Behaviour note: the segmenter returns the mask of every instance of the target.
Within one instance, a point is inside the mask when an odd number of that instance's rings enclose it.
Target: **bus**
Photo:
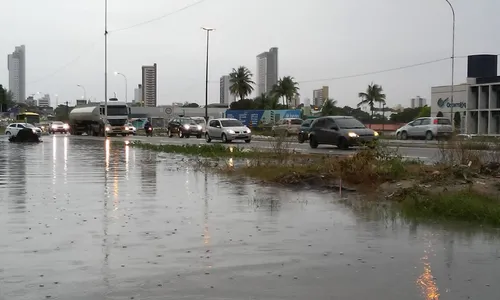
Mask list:
[[[36,113],[30,112],[25,112],[17,115],[16,120],[18,122],[20,122],[29,123],[36,126],[36,125],[40,123],[40,115]]]

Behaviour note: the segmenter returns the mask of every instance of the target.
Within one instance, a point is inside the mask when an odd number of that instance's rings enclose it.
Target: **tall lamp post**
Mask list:
[[[84,94],[83,95],[83,99],[87,100],[86,95],[86,90],[84,86],[79,84],[77,86],[81,88],[82,89]]]
[[[107,124],[108,108],[108,76],[107,72],[108,66],[108,33],[107,29],[108,17],[108,0],[104,0],[104,15],[105,13],[104,22],[104,76],[104,91],[105,95],[104,102],[105,100],[104,115],[104,125],[105,127]],[[104,133],[104,137],[107,138],[107,133],[104,126],[104,129],[103,127]]]
[[[205,83],[205,119],[207,123],[209,119],[208,114],[208,77],[209,57],[209,40],[210,32],[215,30],[214,28],[202,27],[200,28],[206,31],[206,70],[205,74],[206,78]]]
[[[453,129],[455,129],[455,124],[453,112],[454,98],[454,79],[455,57],[455,11],[453,6],[449,0],[445,0],[448,4],[452,12],[452,23],[453,21],[452,28],[452,53],[451,60],[452,58],[451,67],[451,103],[450,107],[451,121],[453,125]]]
[[[125,82],[125,103],[129,102],[127,101],[128,97],[128,87],[127,78],[124,74],[119,72],[115,72],[115,76],[118,75],[122,76],[124,78]]]

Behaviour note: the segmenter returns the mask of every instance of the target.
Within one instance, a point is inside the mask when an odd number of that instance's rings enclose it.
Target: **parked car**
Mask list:
[[[39,128],[29,123],[12,123],[7,126],[7,127],[5,131],[5,134],[9,136],[14,137],[18,134],[19,131],[25,128],[29,128],[40,137],[42,134],[42,130]]]
[[[287,136],[291,135],[295,135],[299,133],[300,127],[303,122],[303,120],[298,118],[284,118],[286,119],[279,120],[272,128],[272,135],[274,136],[277,134],[283,134]]]
[[[135,135],[137,134],[137,129],[132,123],[128,123],[127,125],[126,123],[126,127],[128,127],[130,134]]]
[[[303,143],[309,139],[310,126],[314,120],[315,119],[308,119],[303,121],[299,129],[298,135],[298,141],[299,143]]]
[[[181,138],[188,138],[192,135],[196,136],[197,138],[201,138],[203,134],[202,126],[196,123],[192,118],[184,117],[176,117],[169,121],[167,125],[167,135],[172,138],[175,133]]]
[[[50,134],[54,134],[58,132],[61,133],[69,133],[69,125],[60,121],[53,121],[48,128],[48,133]]]
[[[409,138],[417,138],[429,140],[432,140],[436,138],[449,138],[452,136],[453,130],[452,124],[450,120],[446,118],[440,117],[425,117],[423,118],[419,118],[403,126],[396,131],[396,135],[397,139],[405,140]]]
[[[311,148],[317,148],[320,144],[335,145],[340,149],[347,149],[352,146],[363,145],[370,145],[378,139],[379,134],[375,131],[366,127],[365,125],[355,118],[350,116],[327,116],[315,119],[310,126],[309,143]]]
[[[224,118],[218,119],[213,119],[209,121],[205,135],[206,142],[209,143],[213,140],[220,140],[225,143],[230,142],[234,140],[243,140],[247,143],[251,143],[251,130],[240,121],[236,119]]]

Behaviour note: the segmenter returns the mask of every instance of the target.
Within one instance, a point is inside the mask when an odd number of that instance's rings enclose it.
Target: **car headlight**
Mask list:
[[[248,128],[246,128],[247,133],[251,133],[251,130]]]
[[[348,135],[349,137],[354,138],[355,138],[359,137],[359,135],[353,132],[349,132]]]
[[[68,129],[69,127],[69,125],[68,124],[64,124],[63,127],[64,129]]]
[[[107,126],[105,129],[106,131],[110,131],[111,128]]]
[[[37,133],[36,129],[32,129],[32,132],[36,134]]]
[[[233,130],[228,130],[227,132],[230,134],[235,134],[235,131]]]
[[[374,135],[375,137],[379,136],[379,133],[376,131],[374,131]]]
[[[186,123],[183,127],[186,129],[189,129],[190,126],[187,124]]]
[[[124,129],[126,131],[130,130],[128,129],[130,128],[126,126]]]
[[[43,130],[46,128],[43,126],[40,128]]]
[[[197,125],[197,128],[198,130],[202,130],[202,126],[201,125]]]
[[[52,129],[56,129],[58,127],[56,125],[52,125]]]

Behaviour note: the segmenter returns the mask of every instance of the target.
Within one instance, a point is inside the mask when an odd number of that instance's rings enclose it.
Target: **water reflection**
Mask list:
[[[156,188],[157,182],[157,153],[153,152],[142,152],[141,155],[141,167],[140,165],[141,173],[140,171],[141,177],[141,188],[142,192],[148,195],[152,196],[156,195],[157,187]]]
[[[431,241],[429,241],[427,246],[425,250],[424,249],[425,255],[421,259],[423,266],[423,271],[417,280],[417,284],[421,289],[425,300],[439,300],[439,290],[436,284],[435,279],[432,273],[431,265],[429,260],[433,250]]]
[[[9,196],[11,201],[15,204],[16,208],[25,210],[26,194],[26,186],[27,182],[26,173],[27,172],[26,165],[26,151],[32,150],[32,145],[24,146],[19,144],[7,149],[8,157],[8,175],[10,187],[9,188]]]

